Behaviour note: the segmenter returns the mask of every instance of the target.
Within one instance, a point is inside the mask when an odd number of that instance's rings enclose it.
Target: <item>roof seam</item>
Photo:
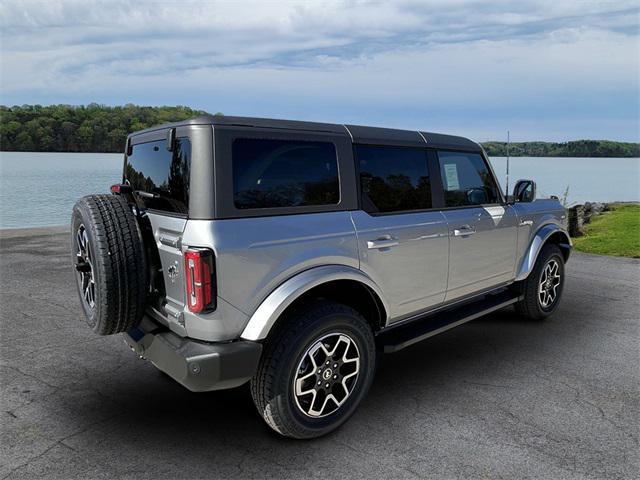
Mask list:
[[[348,127],[344,124],[341,125],[345,128],[345,129],[349,135],[353,144],[354,141],[354,138],[351,132]]]
[[[128,138],[153,132],[162,131],[169,128],[184,127],[199,125],[211,125],[215,127],[245,127],[264,128],[285,131],[302,131],[319,132],[339,135],[348,134],[352,143],[372,143],[384,145],[425,146],[433,147],[479,149],[479,145],[465,137],[422,131],[330,123],[248,117],[222,116],[215,116],[207,115],[161,125],[153,126],[147,129],[129,134]]]

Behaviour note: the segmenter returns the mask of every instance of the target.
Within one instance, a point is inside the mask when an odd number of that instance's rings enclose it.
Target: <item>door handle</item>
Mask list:
[[[528,226],[533,225],[533,221],[531,220],[522,220],[519,225],[522,226]]]
[[[367,241],[367,249],[377,249],[388,248],[393,247],[399,245],[398,240],[390,236],[386,236],[373,240]]]
[[[472,235],[477,232],[476,231],[475,229],[468,226],[463,226],[457,229],[454,229],[453,234],[454,232],[454,236],[468,236]]]

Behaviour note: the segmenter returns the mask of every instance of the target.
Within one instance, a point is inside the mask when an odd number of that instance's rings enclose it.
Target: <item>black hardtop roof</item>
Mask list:
[[[411,146],[423,146],[427,145],[432,147],[460,149],[481,151],[480,145],[473,141],[464,137],[430,132],[352,125],[346,125],[316,122],[249,117],[241,117],[221,115],[204,115],[185,120],[156,126],[130,134],[132,136],[154,131],[183,126],[196,125],[240,126],[295,130],[322,132],[349,135],[355,144],[365,144]]]

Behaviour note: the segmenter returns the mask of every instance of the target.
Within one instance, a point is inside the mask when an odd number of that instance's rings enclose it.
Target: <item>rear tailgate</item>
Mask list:
[[[166,141],[167,132],[156,133],[149,139],[134,143],[125,159],[124,182],[132,187],[137,204],[143,213],[141,222],[151,269],[151,299],[148,311],[154,318],[167,325],[178,334],[185,335],[183,312],[185,304],[185,293],[183,271],[183,255],[181,249],[181,239],[187,220],[189,197],[191,162],[191,143],[188,137],[176,138],[172,144]]]
[[[171,325],[181,329],[181,333],[186,334],[183,330],[184,326],[183,312],[185,304],[184,271],[184,265],[183,254],[181,250],[181,239],[186,223],[186,219],[151,213],[147,213],[153,232],[153,236],[157,250],[160,264],[156,266],[156,284],[163,283],[164,291],[158,289],[156,301],[152,307],[156,316],[159,312],[168,322],[178,325]]]

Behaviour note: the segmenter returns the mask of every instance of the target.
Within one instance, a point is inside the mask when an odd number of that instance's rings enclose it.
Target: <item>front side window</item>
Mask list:
[[[438,154],[446,207],[451,207],[499,203],[499,194],[493,177],[486,163],[480,154],[461,152],[453,152],[439,151]]]
[[[356,146],[356,155],[359,166],[362,195],[363,209],[370,213],[384,213],[427,209],[432,207],[431,189],[427,161],[426,151],[421,149],[406,148],[385,146],[361,146]]]
[[[232,151],[234,195],[234,202],[237,209],[273,208],[327,205],[339,204],[340,198],[336,149],[332,143],[326,142],[239,138],[233,142]]]
[[[133,145],[131,154],[127,156],[125,166],[124,181],[130,185],[137,194],[137,198],[146,208],[180,214],[188,214],[189,192],[189,183],[191,160],[191,144],[187,138],[178,138],[173,151],[168,151],[164,140]]]

